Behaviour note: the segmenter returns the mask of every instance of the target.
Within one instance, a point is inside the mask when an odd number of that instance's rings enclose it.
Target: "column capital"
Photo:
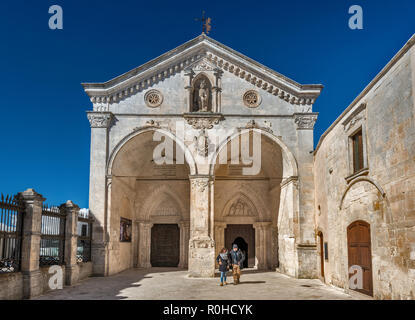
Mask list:
[[[88,119],[90,123],[91,128],[109,128],[112,124],[114,119],[114,115],[110,112],[104,112],[88,111],[87,114]]]
[[[215,221],[215,228],[225,228],[227,227],[227,223],[225,222]]]
[[[192,187],[197,189],[199,192],[203,192],[208,188],[211,181],[211,176],[205,175],[190,175],[189,178]]]
[[[272,222],[257,222],[253,224],[253,228],[256,229],[266,228],[270,226],[271,226]]]
[[[318,115],[318,113],[294,113],[294,116],[293,114],[295,124],[297,124],[297,130],[312,130],[314,129],[314,125],[317,119]]]
[[[190,221],[185,220],[187,221],[180,221],[179,223],[179,227],[181,228],[185,228],[190,226]]]

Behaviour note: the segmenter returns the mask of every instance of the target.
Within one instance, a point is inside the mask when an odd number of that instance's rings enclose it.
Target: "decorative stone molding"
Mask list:
[[[202,59],[198,61],[198,62],[191,66],[191,69],[194,71],[215,71],[216,68],[213,64],[209,63],[206,59]]]
[[[261,126],[257,124],[255,120],[249,120],[245,127],[242,127],[238,128],[239,130],[248,129],[258,129],[263,130],[270,133],[273,133],[273,131],[271,128],[272,124],[266,121],[264,121],[265,126]]]
[[[114,118],[113,114],[110,112],[88,112],[87,115],[91,128],[108,128],[112,125]]]
[[[93,104],[107,104],[117,102],[136,93],[142,91],[163,80],[187,69],[194,63],[194,69],[201,72],[213,69],[216,73],[220,73],[216,70],[226,71],[258,87],[291,104],[302,105],[313,105],[323,86],[319,85],[301,85],[249,59],[206,36],[202,35],[131,71],[124,75],[104,83],[89,83],[83,85]]]
[[[145,102],[148,107],[153,108],[159,107],[162,104],[163,100],[163,96],[160,91],[153,89],[151,90],[150,90],[145,94],[144,99]]]
[[[356,124],[365,119],[365,116],[363,111],[366,109],[366,103],[362,103],[342,122],[345,131],[348,131],[353,128]]]
[[[243,198],[239,198],[230,206],[229,210],[225,216],[239,216],[249,217],[256,216],[255,212],[252,207],[252,205],[247,203]]]
[[[287,186],[291,183],[293,183],[296,188],[298,188],[298,177],[296,176],[290,176],[292,177],[284,178],[280,185],[282,189]]]
[[[249,90],[243,94],[243,101],[246,106],[250,108],[255,108],[259,106],[261,102],[261,97],[259,93],[255,90]]]
[[[191,125],[193,129],[210,129],[212,128],[222,120],[223,120],[223,116],[222,114],[214,113],[187,113],[183,115],[183,116],[189,125]]]
[[[297,130],[313,130],[316,121],[318,116],[318,113],[297,113],[293,115],[295,120],[294,120],[297,125]]]
[[[189,242],[189,247],[190,249],[209,248],[214,248],[215,246],[215,242],[209,237],[199,237],[195,238],[192,238]]]
[[[197,153],[198,154],[203,157],[205,157],[208,155],[209,149],[209,144],[210,142],[208,137],[206,134],[205,129],[202,129],[199,134],[199,135],[194,137],[194,143],[195,149]]]
[[[220,68],[226,71],[230,72],[243,79],[270,93],[291,104],[300,105],[313,105],[319,94],[313,93],[298,93],[276,81],[264,76],[257,72],[250,70],[241,64],[235,61],[229,61],[212,52],[207,52],[207,59],[212,62]]]
[[[192,186],[197,189],[198,192],[204,192],[209,185],[209,179],[207,178],[194,178],[196,179],[192,179],[191,182]]]

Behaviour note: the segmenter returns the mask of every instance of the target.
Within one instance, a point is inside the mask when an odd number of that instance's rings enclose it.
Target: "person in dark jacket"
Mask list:
[[[233,248],[230,254],[231,260],[233,277],[234,281],[234,285],[236,285],[240,283],[241,270],[243,266],[243,263],[245,259],[245,256],[242,251],[238,248],[237,244],[233,244]]]
[[[228,270],[229,270],[230,262],[228,250],[226,248],[222,248],[221,252],[220,253],[216,259],[219,265],[219,271],[221,272],[220,281],[221,281],[220,286],[223,286],[223,284],[227,285],[226,279]]]

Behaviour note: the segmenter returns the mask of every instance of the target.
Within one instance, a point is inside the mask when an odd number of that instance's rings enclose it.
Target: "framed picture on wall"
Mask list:
[[[120,220],[120,242],[131,242],[132,228],[132,221],[128,219],[122,218]]]

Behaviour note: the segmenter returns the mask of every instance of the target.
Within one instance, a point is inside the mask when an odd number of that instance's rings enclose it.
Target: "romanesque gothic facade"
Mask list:
[[[394,226],[391,221],[404,221],[393,217],[393,200],[384,196],[389,192],[386,172],[377,172],[375,168],[387,159],[399,162],[399,158],[391,154],[383,159],[371,155],[387,145],[380,145],[376,137],[384,128],[370,134],[364,133],[372,126],[379,127],[379,101],[387,101],[389,108],[409,108],[400,101],[388,101],[386,97],[367,92],[347,110],[325,135],[314,153],[313,130],[317,116],[312,107],[322,89],[322,85],[301,85],[202,34],[198,37],[135,69],[105,83],[82,84],[93,105],[93,110],[87,113],[91,129],[90,210],[96,220],[93,232],[94,274],[110,275],[132,267],[169,266],[187,268],[192,277],[209,277],[214,275],[216,255],[221,248],[237,243],[246,253],[246,267],[275,270],[299,278],[321,278],[328,282],[348,289],[348,247],[359,265],[365,240],[358,239],[372,223],[372,244],[377,235],[390,236]],[[379,252],[371,252],[375,259],[369,269],[374,279],[365,293],[382,295],[388,289],[378,273],[385,266]],[[397,75],[394,66],[384,72],[412,79],[415,69],[413,48],[408,45],[405,52],[409,65],[400,62],[402,72]],[[413,101],[411,82],[405,82],[405,78],[388,90],[402,91],[412,108],[405,125],[414,128]],[[397,241],[396,235],[372,246],[372,250],[389,250],[390,241]],[[414,149],[408,155],[408,144],[402,143],[400,151],[411,159],[406,165],[413,171]],[[354,171],[352,163],[363,158],[363,164]],[[403,114],[396,111],[400,121],[393,125],[403,125]],[[362,151],[360,159],[352,150],[359,150],[359,140]],[[363,138],[353,138],[357,132],[363,132]],[[398,148],[390,140],[388,148]],[[411,267],[406,263],[406,279]],[[407,140],[413,147],[415,138]],[[402,294],[409,296],[409,292],[402,289]],[[373,112],[373,121],[367,121]]]

